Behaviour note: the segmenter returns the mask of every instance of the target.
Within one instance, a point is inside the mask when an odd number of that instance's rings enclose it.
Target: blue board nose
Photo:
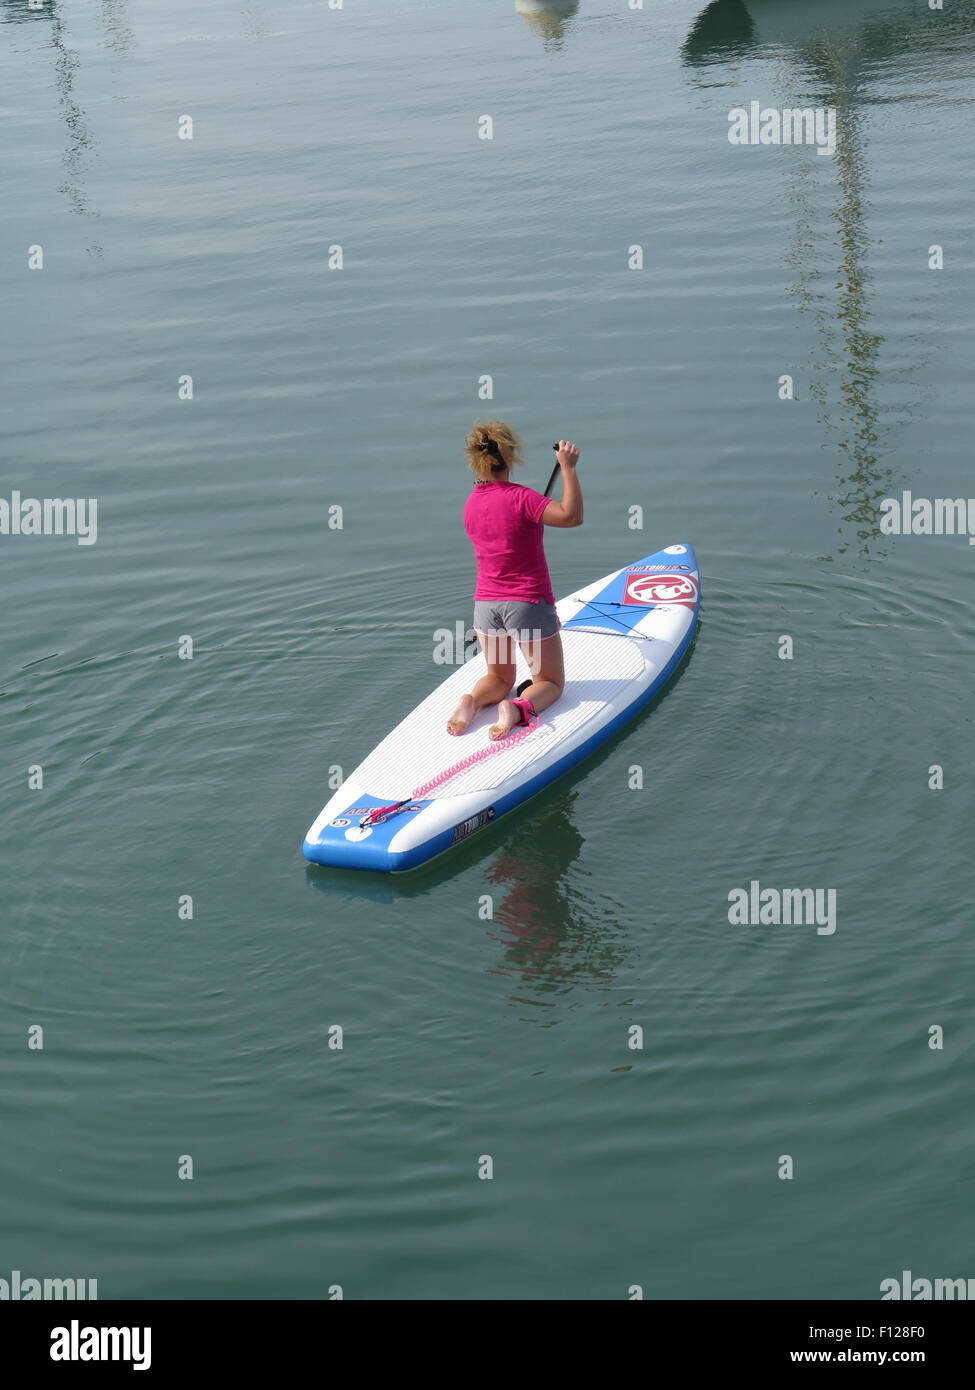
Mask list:
[[[656,606],[680,606],[697,613],[700,599],[700,582],[693,547],[686,543],[675,543],[630,564],[565,622],[563,628],[568,629],[610,624],[613,630],[629,632],[647,617],[648,610]]]

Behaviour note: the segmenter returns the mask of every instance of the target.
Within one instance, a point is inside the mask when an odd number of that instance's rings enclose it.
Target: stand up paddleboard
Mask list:
[[[496,705],[480,710],[465,733],[452,737],[445,727],[459,700],[487,670],[483,653],[460,666],[385,738],[348,777],[309,829],[302,848],[306,859],[322,865],[388,872],[410,869],[435,857],[516,807],[581,760],[631,719],[669,681],[691,641],[699,612],[700,578],[692,547],[674,543],[558,601],[566,679],[563,695],[528,726],[518,726],[505,739],[490,741],[487,731],[496,718]],[[519,651],[517,684],[531,674]]]

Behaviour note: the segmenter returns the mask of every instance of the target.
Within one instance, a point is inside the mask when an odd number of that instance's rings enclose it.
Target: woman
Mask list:
[[[465,529],[474,547],[477,569],[473,623],[487,661],[487,672],[461,700],[446,725],[450,734],[464,733],[480,707],[498,703],[497,720],[489,730],[490,739],[504,738],[518,723],[526,723],[558,699],[564,687],[563,653],[550,578],[544,553],[542,526],[577,527],[583,522],[583,500],[576,473],[579,451],[574,444],[561,439],[557,455],[564,483],[561,501],[553,501],[538,492],[510,481],[511,467],[521,463],[521,440],[506,422],[494,421],[476,426],[467,437],[465,451],[476,480],[464,512]],[[515,641],[521,649],[533,676],[518,698],[507,698],[516,678]]]

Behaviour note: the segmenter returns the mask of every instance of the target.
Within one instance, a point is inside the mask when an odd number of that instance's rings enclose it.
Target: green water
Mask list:
[[[97,498],[98,538],[0,535],[4,628],[0,715],[5,906],[0,944],[0,1274],[98,1278],[100,1297],[298,1297],[511,1299],[729,1298],[876,1298],[886,1276],[975,1277],[971,1254],[973,550],[963,536],[882,534],[883,499],[968,497],[975,426],[971,159],[975,10],[966,4],[661,0],[633,12],[620,0],[548,6],[416,0],[148,3],[0,4],[5,195],[0,211],[5,496]],[[433,660],[435,631],[471,623],[472,557],[462,526],[465,431],[485,414],[511,419],[527,443],[523,482],[543,488],[557,437],[579,442],[587,524],[546,539],[557,594],[678,539],[695,544],[703,575],[702,625],[689,661],[659,704],[565,780],[428,868],[392,880],[315,870],[299,854],[337,766],[346,774],[445,674]],[[728,110],[750,104],[837,109],[837,150],[729,144]],[[836,928],[729,923],[729,894],[751,884],[836,890]]]

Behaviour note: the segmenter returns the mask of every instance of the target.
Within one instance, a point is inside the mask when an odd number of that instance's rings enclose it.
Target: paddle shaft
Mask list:
[[[555,481],[561,470],[561,465],[557,462],[553,470],[548,483],[544,491],[544,496],[548,497]],[[553,449],[558,452],[559,444],[553,444]]]

